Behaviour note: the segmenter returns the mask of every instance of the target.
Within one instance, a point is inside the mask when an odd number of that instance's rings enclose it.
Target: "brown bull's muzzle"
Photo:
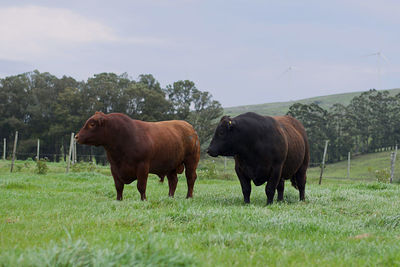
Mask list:
[[[74,137],[76,142],[79,143],[80,143],[79,140],[79,133],[74,136],[76,137]]]

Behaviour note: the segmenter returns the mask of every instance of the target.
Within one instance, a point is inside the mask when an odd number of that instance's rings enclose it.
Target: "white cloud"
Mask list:
[[[0,59],[11,60],[29,61],[47,58],[59,57],[75,48],[85,45],[104,43],[126,43],[135,45],[155,45],[166,44],[165,40],[149,37],[121,37],[116,34],[112,28],[98,21],[87,18],[71,10],[62,8],[52,8],[36,6],[24,6],[20,7],[14,7],[0,8]]]
[[[67,9],[32,6],[24,6],[22,7],[16,7],[0,8],[0,58],[11,60],[20,60],[33,59],[44,56],[44,54],[53,50],[53,52],[63,47],[91,42],[108,42],[118,40],[111,28],[101,23],[84,17]]]

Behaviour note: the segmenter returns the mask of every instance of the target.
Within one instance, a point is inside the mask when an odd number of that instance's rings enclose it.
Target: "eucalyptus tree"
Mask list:
[[[326,140],[329,140],[329,122],[328,111],[322,108],[317,104],[313,103],[308,105],[307,104],[295,103],[289,109],[287,114],[292,116],[302,122],[306,130],[309,141],[310,153],[310,163],[316,163],[321,161]],[[328,155],[328,160],[332,160],[329,157]]]

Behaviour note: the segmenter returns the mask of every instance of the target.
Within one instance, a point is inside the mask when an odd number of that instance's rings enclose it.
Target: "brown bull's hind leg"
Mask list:
[[[167,175],[168,182],[169,186],[169,195],[170,197],[174,197],[174,194],[177,186],[178,180],[176,171],[173,171]]]
[[[193,190],[195,182],[195,181],[197,178],[196,168],[197,168],[198,161],[192,159],[185,162],[185,174],[187,181],[188,189],[186,198],[192,198],[193,196]]]

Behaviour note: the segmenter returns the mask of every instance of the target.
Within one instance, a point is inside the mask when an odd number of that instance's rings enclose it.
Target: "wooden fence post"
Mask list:
[[[74,156],[75,158],[74,148],[75,150],[75,144],[73,141],[72,145],[72,149],[71,160],[71,165],[74,165],[75,160]]]
[[[63,138],[62,138],[60,150],[61,158],[62,156],[62,161],[65,162],[66,158],[64,146],[64,142]]]
[[[227,159],[228,158],[224,157],[224,173],[226,173],[226,171]]]
[[[347,174],[347,178],[351,177],[350,176],[350,159],[351,161],[350,157],[351,155],[349,151],[348,154],[348,159]]]
[[[15,136],[13,151],[12,158],[11,166],[10,171],[11,173],[13,170],[14,165],[16,154],[16,149],[18,137],[18,131],[16,131]]]
[[[39,161],[40,157],[39,150],[40,152],[40,139],[38,139],[37,142],[37,153],[36,160]]]
[[[71,135],[70,144],[68,157],[67,162],[67,166],[66,173],[68,173],[70,168],[71,159],[73,147],[74,138],[74,134],[72,131]]]
[[[321,185],[322,178],[323,172],[325,165],[325,159],[327,151],[327,148],[329,140],[326,140],[325,145],[323,156],[321,167],[320,177],[319,181],[319,185]]]
[[[3,138],[3,160],[6,160],[6,138]]]
[[[391,155],[391,170],[390,179],[390,183],[392,183],[394,176],[394,172],[395,164],[397,153],[397,146],[396,144],[395,152],[392,152]]]
[[[74,164],[77,163],[77,143],[74,137],[74,151],[73,149],[74,157],[74,163],[73,161]]]

